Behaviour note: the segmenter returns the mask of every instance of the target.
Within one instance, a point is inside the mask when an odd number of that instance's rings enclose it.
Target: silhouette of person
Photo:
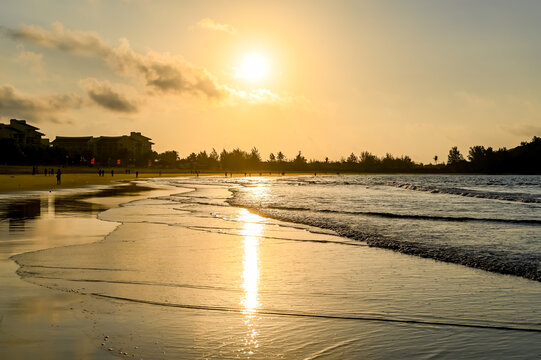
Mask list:
[[[114,170],[111,170],[111,176],[114,176]]]
[[[62,174],[60,169],[57,169],[56,175],[57,183],[57,184],[61,184],[61,174]]]
[[[138,174],[139,174],[137,170],[136,172],[135,175],[136,173],[136,178],[138,178]]]

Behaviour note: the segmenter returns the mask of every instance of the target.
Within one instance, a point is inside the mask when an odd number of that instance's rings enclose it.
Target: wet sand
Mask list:
[[[33,209],[11,205],[11,219],[20,216],[17,221],[2,222],[2,270],[2,310],[0,358],[46,357],[53,358],[104,358],[110,356],[145,358],[434,358],[531,358],[541,354],[541,314],[538,308],[541,284],[529,280],[506,276],[372,248],[363,243],[336,236],[331,232],[267,219],[250,213],[245,209],[228,206],[225,201],[231,194],[223,187],[201,186],[123,197],[106,194],[88,200],[77,196],[57,201],[57,193],[48,194],[37,204],[34,198],[22,197],[23,201],[34,201]],[[39,343],[47,343],[47,350],[41,352]],[[19,267],[7,258],[14,254]],[[149,195],[162,197],[146,199]]]
[[[162,190],[150,191],[150,188],[123,184],[120,189],[103,188],[58,190],[52,193],[46,192],[24,192],[0,194],[0,359],[71,359],[118,358],[118,352],[104,350],[100,344],[104,342],[104,335],[97,331],[95,322],[89,316],[84,297],[70,292],[61,292],[24,281],[18,274],[19,267],[10,257],[18,254],[71,245],[78,245],[100,241],[118,226],[118,223],[100,221],[95,217],[98,213],[121,203],[154,194],[162,194]]]

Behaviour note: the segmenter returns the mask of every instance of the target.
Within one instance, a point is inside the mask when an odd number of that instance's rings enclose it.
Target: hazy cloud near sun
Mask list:
[[[259,89],[241,90],[219,82],[211,73],[204,68],[192,65],[179,56],[149,50],[144,54],[136,52],[125,37],[119,40],[119,45],[115,47],[104,41],[98,33],[93,31],[81,31],[68,29],[58,22],[54,22],[49,30],[35,25],[26,25],[16,29],[3,29],[12,39],[29,42],[39,46],[56,49],[76,55],[101,59],[117,74],[143,84],[151,95],[169,94],[190,95],[220,101],[223,105],[236,106],[243,104],[262,104],[289,105],[298,100],[290,95],[277,94],[267,89]],[[79,81],[79,85],[85,92],[92,103],[104,109],[116,112],[137,113],[141,104],[134,88],[129,89],[130,96],[118,86],[113,87],[108,81],[100,82],[93,78]],[[20,62],[29,66],[40,67],[42,62],[41,54],[26,51],[23,45],[18,45]],[[208,18],[200,21],[199,26],[230,32],[234,30],[230,25],[218,24]]]
[[[197,26],[200,28],[229,33],[234,35],[237,31],[233,26],[226,24],[221,24],[214,21],[213,19],[209,18],[204,18],[197,23]]]
[[[57,116],[61,113],[67,110],[80,108],[83,102],[80,96],[74,94],[39,96],[33,96],[20,93],[12,85],[4,85],[0,87],[0,116],[13,117],[23,117],[29,120],[37,122],[44,120],[59,122]]]
[[[80,81],[80,86],[86,91],[89,98],[92,102],[105,109],[117,112],[130,113],[134,113],[138,111],[137,103],[135,100],[131,100],[119,90],[113,88],[109,81],[100,82],[94,78],[90,78]]]
[[[146,54],[139,54],[132,49],[127,39],[121,39],[119,47],[114,47],[108,44],[94,31],[76,31],[65,28],[61,23],[55,22],[49,30],[36,26],[23,26],[18,29],[8,29],[7,33],[14,39],[29,41],[35,44],[80,55],[101,58],[116,72],[124,76],[130,76],[141,78],[149,88],[161,93],[170,93],[189,94],[197,96],[202,95],[212,99],[222,99],[228,95],[227,90],[219,84],[212,74],[200,67],[193,66],[179,57],[166,53],[159,53],[150,51]]]

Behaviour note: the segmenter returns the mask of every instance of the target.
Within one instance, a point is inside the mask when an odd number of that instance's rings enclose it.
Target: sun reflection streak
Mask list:
[[[263,218],[257,215],[252,214],[245,210],[244,209],[241,215],[244,222],[242,233],[244,236],[244,248],[243,271],[243,280],[244,296],[241,302],[244,308],[244,312],[247,314],[253,314],[259,305],[258,299],[259,277],[259,237],[262,235],[263,225],[256,221],[261,221]]]
[[[244,309],[243,312],[245,316],[244,322],[247,328],[247,333],[244,339],[244,351],[249,355],[253,354],[254,350],[259,346],[257,339],[258,333],[256,327],[257,313],[257,309],[260,305],[258,297],[260,270],[259,255],[260,237],[262,236],[263,228],[261,221],[265,219],[249,212],[243,208],[240,218],[243,222],[242,236],[244,236],[243,283],[244,294],[241,303]]]

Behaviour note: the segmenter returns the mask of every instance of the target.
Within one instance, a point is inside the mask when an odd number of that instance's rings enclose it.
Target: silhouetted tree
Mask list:
[[[160,166],[167,167],[175,167],[179,158],[177,151],[166,151],[157,155],[157,161]],[[195,157],[195,153],[192,153],[194,157]]]
[[[351,153],[347,159],[346,162],[350,164],[354,164],[358,162],[358,160],[357,156],[353,153]]]
[[[450,149],[448,156],[448,165],[451,165],[456,164],[462,161],[464,161],[464,159],[462,155],[456,146]]]

